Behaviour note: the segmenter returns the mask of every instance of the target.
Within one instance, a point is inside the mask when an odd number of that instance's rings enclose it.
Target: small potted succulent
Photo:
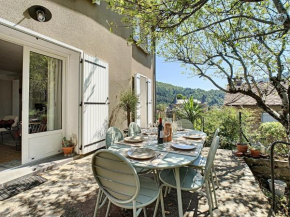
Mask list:
[[[252,145],[250,148],[251,156],[255,158],[259,157],[261,153],[261,146],[259,145]]]
[[[72,154],[74,147],[74,146],[71,142],[71,141],[66,139],[66,137],[63,137],[62,144],[62,149],[64,153],[64,155],[68,155]]]

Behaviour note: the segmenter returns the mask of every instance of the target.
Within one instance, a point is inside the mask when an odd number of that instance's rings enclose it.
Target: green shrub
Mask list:
[[[242,109],[238,110],[232,107],[213,107],[204,114],[204,130],[208,136],[207,142],[209,146],[213,136],[217,128],[221,129],[219,134],[220,138],[220,148],[231,149],[235,148],[235,143],[239,141],[239,111],[243,112],[242,113],[242,125],[243,131],[247,136],[250,132],[250,130],[253,123],[252,112],[247,109]]]
[[[274,141],[278,141],[278,140],[282,141],[286,141],[287,139],[286,131],[282,124],[278,122],[268,122],[261,124],[257,132],[257,140],[259,140],[264,146],[269,147]],[[289,149],[286,145],[282,145],[280,144],[275,146],[275,154],[282,155],[287,155]]]

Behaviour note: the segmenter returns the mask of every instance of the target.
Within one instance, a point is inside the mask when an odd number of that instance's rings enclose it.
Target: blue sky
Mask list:
[[[181,65],[179,62],[167,62],[162,58],[157,56],[156,77],[157,81],[168,83],[174,85],[183,87],[196,88],[205,89],[203,90],[217,89],[210,81],[206,80],[203,79],[205,78],[193,77],[189,77],[189,74],[182,74],[185,70]],[[218,83],[223,87],[225,87],[226,83],[227,82],[221,79],[217,79]]]

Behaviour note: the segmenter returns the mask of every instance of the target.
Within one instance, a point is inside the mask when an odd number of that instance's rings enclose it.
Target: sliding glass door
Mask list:
[[[27,162],[31,161],[61,152],[61,142],[63,135],[63,85],[63,78],[65,67],[65,59],[59,56],[49,53],[27,47],[24,48],[23,83],[23,121],[22,125],[23,133],[23,159]]]

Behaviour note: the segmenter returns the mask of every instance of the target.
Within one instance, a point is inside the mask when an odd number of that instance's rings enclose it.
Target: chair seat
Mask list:
[[[159,194],[159,187],[157,183],[153,180],[149,178],[141,176],[139,176],[140,184],[140,191],[136,199],[136,208],[142,208],[152,203],[158,198]],[[130,203],[124,204],[114,204],[121,207],[122,207],[126,209],[133,209],[133,204],[131,201]],[[110,202],[114,203],[113,201]]]
[[[149,169],[137,167],[134,167],[138,175],[139,174],[144,174],[150,172],[148,171],[152,171]]]
[[[202,175],[199,172],[192,168],[188,167],[181,167],[179,170],[180,176],[181,190],[189,191],[193,190],[197,190],[201,188],[202,187],[204,183],[204,179]],[[167,170],[162,170],[160,174],[160,179],[164,184],[170,186],[168,187],[176,188],[176,184],[175,175],[174,169],[165,169]]]
[[[5,128],[0,128],[0,132],[5,132],[10,131]]]
[[[205,169],[205,165],[206,165],[207,158],[200,155],[194,162],[189,165],[190,167],[198,169]]]

